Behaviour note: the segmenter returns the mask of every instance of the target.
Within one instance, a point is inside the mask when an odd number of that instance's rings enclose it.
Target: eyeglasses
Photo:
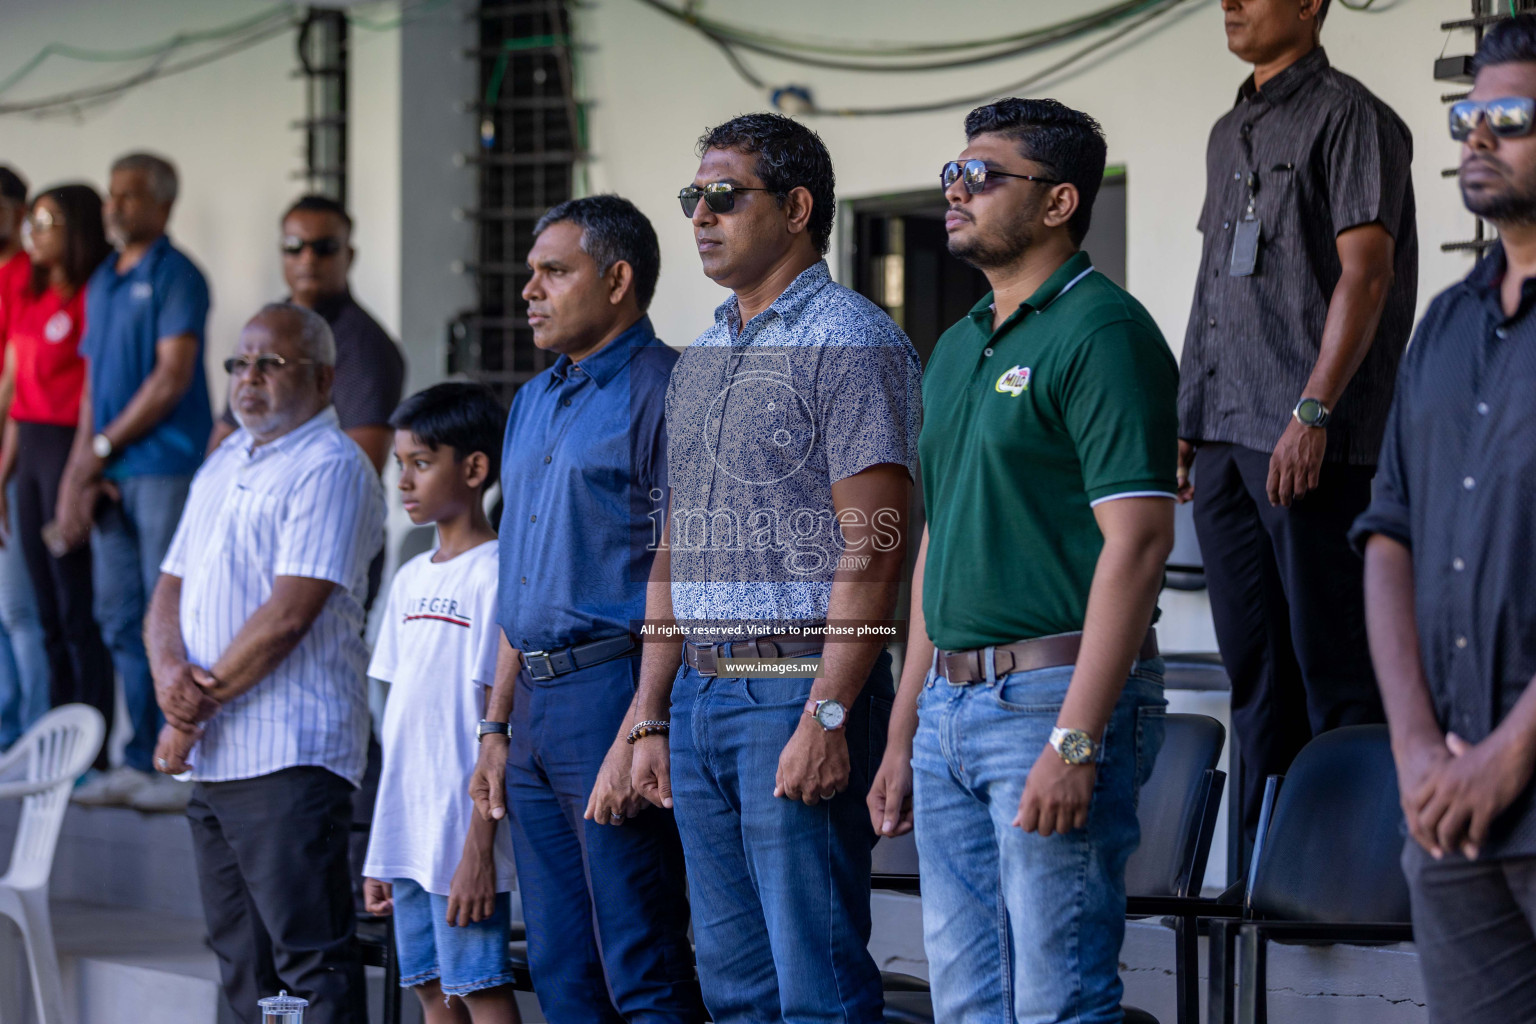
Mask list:
[[[1479,124],[1485,120],[1491,133],[1500,138],[1520,137],[1529,134],[1536,123],[1536,99],[1528,97],[1505,97],[1483,101],[1462,100],[1452,104],[1449,109],[1449,129],[1452,140],[1465,141],[1474,132]]]
[[[323,258],[335,255],[341,251],[343,244],[340,238],[329,236],[311,240],[307,240],[294,236],[284,236],[281,245],[282,254],[296,257],[302,255],[305,248],[311,249],[316,257]]]
[[[966,190],[973,195],[981,193],[984,189],[989,176],[1008,177],[1051,185],[1062,184],[1059,180],[1033,175],[1016,174],[991,168],[982,160],[973,159],[963,162],[951,161],[945,164],[941,172],[942,187],[946,190],[963,177]]]
[[[274,354],[263,354],[253,357],[234,357],[224,360],[223,367],[230,376],[241,376],[247,374],[253,366],[259,375],[265,376],[289,366],[308,365],[315,365],[317,361],[308,359],[290,359]]]
[[[37,209],[27,218],[34,233],[50,230],[55,227],[62,227],[67,222],[61,217],[56,217],[47,210]]]
[[[690,186],[684,188],[677,194],[685,216],[691,219],[701,199],[705,202],[710,211],[717,214],[727,213],[734,209],[736,192],[757,191],[770,192],[780,196],[784,194],[771,189],[744,187],[725,182],[713,182],[702,187]]]

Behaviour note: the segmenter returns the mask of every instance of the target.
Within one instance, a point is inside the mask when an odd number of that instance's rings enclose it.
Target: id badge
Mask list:
[[[1233,244],[1228,275],[1238,277],[1251,275],[1255,272],[1260,236],[1260,222],[1250,210],[1237,222]]]

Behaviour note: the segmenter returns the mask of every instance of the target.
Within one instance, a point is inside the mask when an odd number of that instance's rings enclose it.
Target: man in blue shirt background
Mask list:
[[[555,1024],[636,1021],[703,1021],[687,937],[688,911],[681,846],[671,811],[648,806],[630,787],[630,705],[639,675],[640,645],[632,630],[644,614],[656,514],[664,508],[667,488],[664,397],[677,353],[657,340],[646,312],[659,274],[659,244],[650,222],[627,200],[604,194],[570,201],[551,209],[536,226],[524,296],[537,347],[560,355],[554,365],[521,387],[512,404],[504,443],[499,596],[502,649],[471,791],[482,815],[503,818],[508,806],[534,986],[544,1015]]]
[[[113,163],[104,215],[108,235],[117,249],[92,276],[86,296],[86,326],[80,349],[90,363],[79,429],[61,487],[58,521],[65,540],[80,544],[92,530],[95,613],[122,681],[127,714],[134,730],[120,767],[76,790],[75,799],[81,803],[128,804],[146,812],[183,810],[188,788],[152,771],[151,757],[163,719],[158,708],[142,636],[144,615],[212,424],[203,355],[210,296],[204,276],[164,233],[178,189],[176,170],[167,160],[147,153],[132,153]]]

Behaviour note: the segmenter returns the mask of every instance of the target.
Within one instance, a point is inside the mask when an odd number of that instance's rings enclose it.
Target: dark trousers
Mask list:
[[[87,544],[58,559],[49,552],[41,536],[42,527],[55,517],[58,489],[76,431],[74,427],[18,422],[18,450],[15,471],[16,495],[14,540],[20,543],[36,598],[51,675],[51,705],[83,702],[100,710],[106,721],[106,737],[111,735],[115,699],[114,666],[93,614],[92,552]],[[95,763],[100,770],[108,767],[105,740]]]
[[[209,941],[219,961],[223,990],[235,1017],[244,1024],[258,1024],[262,1016],[256,1001],[284,990],[310,1001],[305,1024],[366,1024],[363,968],[355,939],[355,917],[347,858],[352,786],[339,776],[319,767],[295,767],[247,780],[196,784],[188,808]]]
[[[1196,454],[1194,514],[1219,648],[1231,683],[1234,739],[1241,766],[1240,778],[1244,833],[1250,842],[1256,832],[1266,776],[1285,773],[1297,752],[1315,735],[1340,726],[1383,722],[1384,716],[1368,650],[1363,601],[1363,561],[1349,545],[1346,532],[1368,505],[1374,468],[1324,463],[1319,488],[1287,507],[1271,506],[1265,490],[1271,455],[1231,444],[1202,444]]]
[[[705,1020],[687,937],[688,907],[682,850],[672,812],[650,807],[618,827],[583,819],[595,778],[634,696],[640,658],[636,656],[611,661],[545,682],[534,682],[525,670],[517,679],[506,777],[511,831],[527,934],[530,971],[542,1011],[553,1024],[696,1022]]]
[[[1401,862],[1409,885],[1416,950],[1424,977],[1430,1024],[1536,1024],[1536,856],[1468,861],[1455,852],[1436,862],[1411,838],[1407,840]]]

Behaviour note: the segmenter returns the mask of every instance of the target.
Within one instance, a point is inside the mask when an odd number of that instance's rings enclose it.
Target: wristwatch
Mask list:
[[[826,731],[834,731],[844,728],[848,710],[836,699],[809,699],[805,706],[805,713],[810,716]]]
[[[96,433],[91,442],[91,448],[96,457],[104,461],[109,459],[113,454],[114,446],[110,438],[103,433]]]
[[[1331,417],[1331,411],[1321,400],[1304,396],[1297,404],[1293,410],[1293,418],[1304,426],[1321,428],[1326,426]]]
[[[1097,757],[1099,746],[1088,734],[1080,730],[1056,727],[1050,733],[1049,744],[1055,750],[1065,763],[1072,765],[1082,765],[1090,763]]]
[[[476,730],[476,740],[481,741],[486,735],[501,735],[505,736],[509,734],[509,725],[505,722],[499,722],[482,720],[477,723]]]

